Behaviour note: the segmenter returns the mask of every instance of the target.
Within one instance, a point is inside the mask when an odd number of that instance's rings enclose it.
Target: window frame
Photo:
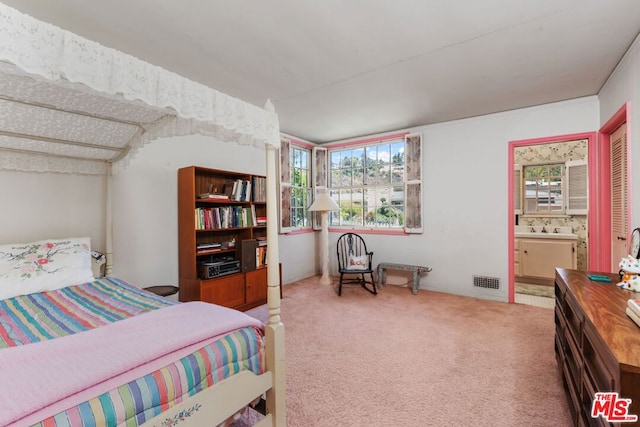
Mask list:
[[[289,171],[290,175],[289,180],[290,195],[291,199],[289,206],[291,222],[290,223],[290,231],[311,230],[313,223],[313,218],[308,209],[313,200],[313,176],[312,149],[305,145],[290,141],[289,148]],[[306,158],[306,165],[297,165],[295,159],[296,153],[303,153]],[[299,176],[306,176],[306,185],[299,185],[303,183],[296,182],[296,173],[303,171],[305,173],[299,173]],[[303,225],[296,224],[298,217],[303,218]],[[302,211],[302,215],[298,215],[296,211]],[[299,198],[301,203],[296,203]]]
[[[566,177],[566,162],[547,162],[541,163],[522,165],[522,195],[523,199],[522,208],[522,214],[532,216],[554,216],[565,215],[567,206],[565,185]],[[536,168],[546,168],[549,170],[560,167],[560,182],[559,189],[561,197],[561,205],[559,209],[552,209],[544,210],[538,209],[540,197],[539,194],[542,190],[535,188],[536,194],[535,200],[536,210],[530,210],[528,200],[531,197],[527,197],[527,171]],[[549,181],[553,178],[559,177],[549,173],[540,177]],[[551,199],[551,190],[548,191],[547,199]]]
[[[381,138],[327,147],[327,187],[331,195],[339,205],[350,204],[350,208],[345,206],[339,213],[330,212],[329,219],[330,227],[337,229],[354,229],[363,231],[397,233],[422,233],[421,135],[404,133]],[[396,224],[384,225],[367,223],[366,216],[384,211],[394,210],[394,206],[400,210],[400,218]],[[342,219],[345,214],[344,209],[348,209],[357,215],[361,208],[359,223],[345,223]],[[351,181],[350,185],[335,185],[335,171],[351,177],[345,178]],[[348,167],[335,167],[335,155],[338,155],[339,166],[345,166],[342,157],[346,154],[350,156]],[[380,163],[379,148],[387,145],[387,149],[382,151],[383,156],[388,155],[388,161]],[[353,208],[353,194],[361,194],[359,207]],[[370,194],[375,193],[373,207],[368,203],[366,194]],[[375,153],[375,163],[368,166],[369,153]],[[385,169],[388,174],[388,181],[380,182],[380,171],[384,177]],[[341,200],[341,195],[350,194],[351,203]],[[354,171],[360,172],[361,180],[353,181]],[[380,194],[386,194],[389,198],[383,202]],[[402,162],[397,161],[397,154],[402,154]],[[407,225],[408,212],[412,225]],[[374,182],[367,182],[367,177],[372,177]],[[401,199],[393,195],[401,192]],[[398,180],[398,167],[402,171]],[[407,150],[412,154],[408,158]],[[398,143],[403,143],[399,150]],[[370,174],[369,167],[374,173]],[[336,215],[340,216],[336,222]]]

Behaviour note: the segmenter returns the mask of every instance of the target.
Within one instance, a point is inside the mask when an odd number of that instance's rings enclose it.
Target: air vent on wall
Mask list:
[[[490,289],[500,289],[500,279],[491,277],[479,276],[473,276],[473,286]]]

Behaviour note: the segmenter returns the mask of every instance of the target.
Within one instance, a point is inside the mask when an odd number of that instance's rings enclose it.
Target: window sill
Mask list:
[[[407,233],[402,229],[378,229],[366,228],[344,227],[329,227],[329,232],[342,233],[353,232],[359,234],[367,234],[390,235],[398,235],[407,236],[411,234]]]
[[[553,213],[549,214],[543,213],[538,214],[534,214],[528,213],[530,214],[521,214],[520,213],[519,218],[525,218],[523,219],[530,218],[568,218],[576,215],[568,215],[564,213],[559,213],[555,214]]]
[[[303,229],[298,229],[290,231],[291,232],[284,233],[284,235],[294,235],[310,233],[314,232],[315,231],[311,228],[305,228]]]

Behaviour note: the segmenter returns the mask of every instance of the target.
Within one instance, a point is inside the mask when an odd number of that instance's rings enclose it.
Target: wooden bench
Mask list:
[[[396,270],[411,271],[413,274],[413,286],[412,291],[415,296],[418,292],[419,284],[419,276],[423,273],[432,271],[432,268],[428,267],[413,265],[384,262],[378,264],[377,268],[378,282],[381,288],[384,286],[386,278],[385,274],[385,270],[391,269],[392,270]]]

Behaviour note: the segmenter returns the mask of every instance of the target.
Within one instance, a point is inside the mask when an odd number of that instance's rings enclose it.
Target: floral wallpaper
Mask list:
[[[564,162],[571,160],[587,160],[587,139],[581,140],[518,147],[514,148],[514,163],[522,165]],[[588,265],[587,238],[587,215],[576,215],[568,216],[563,213],[556,216],[535,216],[519,215],[518,224],[528,226],[572,226],[573,233],[578,235],[577,248],[577,268],[586,272]]]

